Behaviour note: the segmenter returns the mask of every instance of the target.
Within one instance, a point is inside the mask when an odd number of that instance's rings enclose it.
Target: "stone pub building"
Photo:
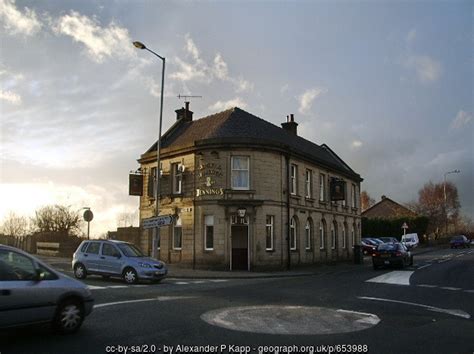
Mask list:
[[[237,107],[195,120],[187,102],[185,108],[177,109],[177,120],[162,137],[161,150],[160,197],[160,215],[174,215],[173,224],[160,229],[158,257],[165,262],[199,268],[236,270],[283,269],[293,266],[350,259],[353,254],[352,246],[360,241],[360,175],[355,172],[326,145],[317,145],[297,135],[297,125],[292,114],[278,127]],[[157,175],[156,143],[140,157],[140,222],[155,215],[154,182]],[[150,255],[152,244],[152,229],[142,229],[140,247]]]

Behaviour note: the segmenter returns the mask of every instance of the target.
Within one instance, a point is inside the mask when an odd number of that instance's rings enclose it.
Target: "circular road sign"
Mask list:
[[[93,214],[91,210],[89,209],[88,209],[84,212],[83,216],[85,221],[88,222],[92,221],[93,219]]]

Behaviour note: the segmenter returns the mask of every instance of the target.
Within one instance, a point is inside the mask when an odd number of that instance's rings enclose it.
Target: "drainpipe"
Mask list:
[[[285,155],[287,178],[286,177],[287,184],[286,182],[287,190],[286,188],[287,200],[287,269],[290,270],[291,266],[291,260],[290,239],[290,155]]]
[[[196,188],[196,180],[197,176],[196,172],[197,168],[197,156],[198,155],[194,154],[194,176],[193,183],[192,196],[193,204],[192,202],[193,208],[193,264],[192,268],[194,271],[196,264],[196,214],[196,202],[195,204],[196,198],[195,192]],[[188,103],[187,108],[189,104],[190,103]]]

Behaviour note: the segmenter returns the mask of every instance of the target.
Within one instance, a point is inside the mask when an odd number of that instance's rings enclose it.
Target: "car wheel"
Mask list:
[[[72,299],[61,302],[57,309],[55,317],[53,321],[53,328],[58,332],[63,334],[67,334],[76,332],[81,326],[85,316],[82,304],[79,300]]]
[[[81,279],[85,279],[87,275],[87,273],[86,269],[84,265],[80,263],[79,263],[74,266],[74,274],[76,278]]]
[[[138,276],[136,271],[132,268],[126,268],[123,272],[122,276],[124,281],[128,284],[134,284],[138,282]]]

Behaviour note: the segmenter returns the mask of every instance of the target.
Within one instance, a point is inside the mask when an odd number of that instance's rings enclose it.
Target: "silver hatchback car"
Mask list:
[[[16,248],[0,244],[0,328],[12,327],[47,322],[51,322],[55,330],[62,333],[72,333],[79,329],[85,317],[91,313],[93,306],[93,300],[90,291],[85,284],[56,271],[36,258]]]
[[[126,242],[113,240],[88,240],[81,243],[73,256],[72,268],[77,279],[84,279],[88,275],[101,275],[104,277],[120,277],[127,283],[132,284],[136,283],[140,280],[160,281],[167,275],[168,271],[165,263],[159,260],[145,256],[135,245]]]

